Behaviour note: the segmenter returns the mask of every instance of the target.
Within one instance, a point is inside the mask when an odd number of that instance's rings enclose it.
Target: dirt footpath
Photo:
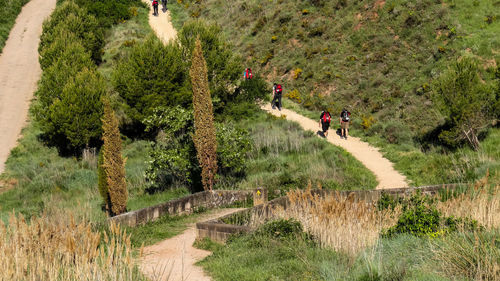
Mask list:
[[[42,23],[51,13],[55,7],[56,0],[32,0],[23,7],[22,11],[18,17],[14,26],[10,33],[2,54],[0,54],[0,174],[4,171],[5,163],[11,151],[16,145],[22,129],[26,123],[29,104],[37,87],[37,83],[41,75],[41,71],[38,60],[38,50],[39,40],[42,30]]]
[[[160,40],[166,45],[170,40],[175,40],[177,33],[172,24],[171,20],[170,11],[162,11],[161,1],[159,0],[160,5],[158,6],[159,12],[159,16],[152,16],[152,10],[151,1],[147,0],[142,0],[149,5],[151,11],[149,18],[149,24]],[[169,2],[173,0],[167,1]],[[168,9],[168,4],[167,7]]]
[[[383,189],[407,187],[406,177],[399,173],[393,168],[393,164],[380,153],[377,148],[373,147],[357,138],[349,136],[348,140],[342,139],[336,134],[334,129],[330,128],[327,140],[331,143],[341,147],[351,154],[371,171],[375,174],[376,178],[379,183],[376,189]],[[299,123],[304,129],[315,132],[322,130],[318,127],[319,117],[318,113],[318,120],[312,120],[290,110],[282,108],[282,111],[272,109],[270,103],[260,107],[264,110],[276,116],[286,115],[286,119]],[[332,124],[337,124],[338,120],[334,117],[332,117]]]
[[[194,264],[212,253],[204,250],[197,249],[192,246],[196,238],[196,232],[195,225],[191,224],[188,229],[181,234],[148,247],[144,247],[144,256],[141,260],[140,270],[152,280],[156,281],[161,280],[175,281],[182,280],[191,280],[195,281],[212,280],[202,271],[204,270]],[[242,210],[237,208],[231,209],[221,209],[200,218],[199,221],[205,221],[209,220]]]

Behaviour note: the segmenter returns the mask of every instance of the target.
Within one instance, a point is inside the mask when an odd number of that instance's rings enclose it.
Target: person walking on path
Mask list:
[[[347,140],[350,118],[351,113],[345,108],[344,108],[341,113],[340,116],[341,134],[341,138],[343,138]]]
[[[158,16],[158,6],[159,4],[157,0],[153,0],[152,2],[153,10],[153,15]]]
[[[167,10],[167,0],[161,0],[162,6],[163,13],[164,12],[168,11]]]
[[[272,91],[273,99],[271,105],[272,103],[272,107],[274,110],[277,104],[279,110],[281,111],[282,107],[282,88],[281,84],[274,83],[273,88],[273,93]]]
[[[328,132],[331,120],[331,116],[329,112],[326,110],[325,110],[321,112],[319,123],[320,128],[322,128],[323,136],[326,137],[328,136]]]

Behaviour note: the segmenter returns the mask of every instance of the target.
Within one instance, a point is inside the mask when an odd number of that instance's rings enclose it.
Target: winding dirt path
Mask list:
[[[153,245],[144,248],[144,256],[141,260],[140,270],[153,281],[166,280],[170,281],[187,280],[199,281],[208,280],[212,280],[203,271],[200,267],[194,264],[212,253],[204,250],[197,249],[192,246],[196,238],[196,233],[195,224],[191,224],[188,229],[181,234]],[[229,209],[221,209],[200,218],[199,221],[205,221],[213,219],[236,212],[243,209],[235,208]]]
[[[14,26],[10,33],[2,54],[0,54],[0,174],[5,170],[5,162],[10,154],[10,150],[15,147],[20,136],[21,130],[26,123],[29,104],[37,87],[37,83],[41,75],[41,71],[38,59],[38,50],[39,40],[42,30],[42,23],[51,13],[55,7],[56,0],[32,0],[25,5],[17,18]]]
[[[376,189],[383,189],[407,187],[406,177],[399,173],[393,168],[393,164],[380,153],[377,148],[371,146],[367,143],[362,141],[358,138],[349,136],[347,140],[342,139],[337,135],[335,134],[335,130],[331,129],[327,138],[330,143],[341,147],[351,154],[375,174],[376,178],[379,183]],[[282,111],[272,109],[271,105],[268,103],[260,108],[276,116],[286,115],[286,119],[299,123],[304,129],[316,132],[320,130],[318,122],[319,120],[319,114],[318,116],[318,120],[313,120],[303,116],[293,111],[283,108]],[[338,119],[332,116],[332,124],[336,123]]]

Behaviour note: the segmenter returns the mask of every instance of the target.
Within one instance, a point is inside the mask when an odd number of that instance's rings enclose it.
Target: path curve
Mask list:
[[[174,237],[165,240],[151,246],[145,247],[143,251],[144,256],[141,260],[140,269],[147,277],[154,281],[165,280],[171,281],[186,280],[200,281],[207,280],[211,280],[200,267],[194,264],[212,253],[204,250],[197,249],[192,246],[196,238],[196,231],[195,224],[191,224],[183,233]],[[239,208],[229,208],[227,209],[220,209],[208,215],[200,217],[199,221],[205,221],[213,219],[242,210]]]
[[[145,256],[140,260],[140,270],[152,280],[167,280],[171,281],[184,280],[194,280],[198,281],[211,280],[209,276],[205,274],[201,268],[194,264],[207,256],[212,252],[197,249],[192,246],[196,238],[196,233],[195,224],[191,224],[188,229],[181,234],[153,245],[145,248],[143,252]],[[175,40],[177,33],[172,24],[170,18],[170,11],[163,12],[159,5],[159,16],[152,16],[151,2],[148,0],[142,0],[150,6],[149,25],[164,44],[166,44],[171,40]],[[209,216],[203,216],[199,221],[204,221],[212,219],[232,213],[242,209],[222,209],[217,211]]]
[[[336,135],[334,130],[330,130],[327,141],[333,144],[341,147],[351,154],[371,171],[375,174],[376,178],[379,183],[376,188],[381,189],[400,188],[408,186],[406,177],[395,170],[392,163],[382,155],[378,149],[362,141],[358,138],[349,136],[347,140],[342,139],[337,135]],[[286,119],[299,123],[304,129],[316,132],[320,130],[318,122],[319,118],[315,121],[301,115],[291,110],[282,108],[282,111],[272,109],[271,105],[268,103],[260,108],[276,116],[286,115]],[[333,125],[338,119],[332,118]]]
[[[32,0],[25,5],[16,20],[16,22],[10,33],[2,54],[0,54],[0,175],[5,170],[5,162],[10,154],[10,150],[16,146],[17,141],[26,122],[29,104],[37,87],[37,83],[41,74],[41,70],[38,59],[38,47],[42,30],[42,23],[52,12],[56,4],[56,0]]]

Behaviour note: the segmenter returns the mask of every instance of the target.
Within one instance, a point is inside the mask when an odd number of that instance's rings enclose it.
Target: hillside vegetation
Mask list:
[[[341,107],[348,106],[356,116],[372,116],[377,120],[405,122],[403,129],[412,131],[415,135],[421,135],[436,127],[443,119],[434,106],[430,96],[432,82],[452,60],[467,53],[477,57],[484,68],[495,73],[497,64],[494,59],[500,59],[500,21],[498,17],[499,1],[433,0],[403,1],[399,0],[327,1],[322,0],[224,1],[219,0],[189,1],[180,1],[188,10],[190,16],[210,19],[217,22],[245,60],[247,66],[253,67],[254,71],[266,77],[268,81],[280,81],[291,98],[307,108],[317,110],[324,106],[340,111]]]
[[[0,54],[1,54],[6,41],[18,15],[21,11],[23,5],[30,1],[28,0],[0,0]]]
[[[285,90],[285,106],[316,120],[319,111],[326,108],[335,113],[346,107],[353,113],[351,132],[379,148],[414,185],[471,181],[482,177],[488,168],[498,178],[499,157],[494,147],[498,133],[498,120],[500,112],[500,48],[498,11],[499,1],[432,0],[404,1],[395,0],[333,1],[311,0],[297,1],[226,1],[210,0],[198,1],[185,0],[174,3],[173,23],[179,25],[189,17],[217,22],[243,59],[246,66],[252,67],[254,73],[264,76],[268,82],[281,82]],[[469,84],[464,65],[473,65]],[[464,131],[462,125],[473,130],[469,141]]]

